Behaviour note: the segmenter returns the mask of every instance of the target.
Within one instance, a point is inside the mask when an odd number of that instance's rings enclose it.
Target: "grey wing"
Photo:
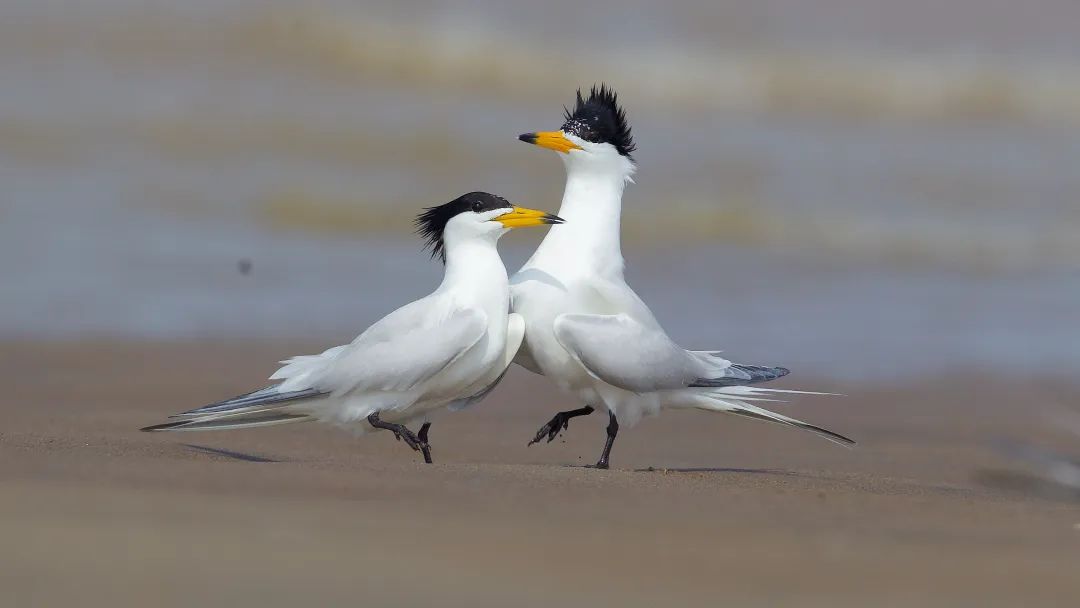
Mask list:
[[[358,390],[397,391],[411,390],[436,375],[474,347],[486,333],[487,317],[482,311],[471,309],[456,310],[447,315],[433,314],[431,310],[413,309],[413,323],[403,319],[397,320],[395,333],[383,332],[372,334],[366,333],[339,353],[314,382],[317,388],[337,394]]]
[[[383,317],[371,325],[366,330],[353,340],[352,344],[363,342],[377,342],[389,340],[421,324],[430,324],[429,319],[435,317],[439,309],[445,305],[434,293],[402,306]]]
[[[281,391],[278,385],[272,385],[262,389],[170,416],[170,418],[195,418],[244,410],[264,409],[276,406],[286,406],[297,402],[322,396],[323,392],[316,389],[306,389],[295,391]]]
[[[787,374],[788,369],[734,364],[713,352],[688,351],[675,344],[659,326],[643,324],[625,314],[601,315],[564,314],[555,320],[555,334],[561,345],[569,352],[594,376],[614,386],[638,393],[692,387],[721,387],[751,384],[774,379]]]
[[[478,402],[484,398],[501,382],[509,368],[511,362],[516,361],[516,356],[523,341],[525,332],[525,321],[522,315],[515,313],[509,313],[508,318],[507,338],[504,356],[501,362],[502,368],[501,372],[495,380],[477,393],[451,403],[447,408],[452,411],[460,411]]]
[[[486,332],[486,317],[482,312],[471,310],[457,310],[434,326],[423,323],[422,307],[403,307],[394,314],[410,311],[414,316],[412,325],[400,313],[396,323],[384,324],[377,332],[368,331],[351,344],[332,348],[320,354],[299,356],[290,359],[270,378],[281,383],[170,417],[192,419],[210,416],[234,416],[290,406],[298,402],[361,388],[375,390],[406,390],[432,377],[474,346]],[[388,326],[396,326],[398,333],[388,332]]]
[[[679,347],[661,329],[642,324],[625,314],[607,315],[563,314],[555,320],[554,328],[557,341],[594,376],[614,386],[639,393],[670,389],[685,388],[698,378],[707,375],[707,367],[699,357]]]
[[[606,348],[611,351],[628,351],[618,353],[621,358],[640,361],[645,369],[641,369],[639,378],[649,378],[648,365],[658,365],[651,380],[637,382],[644,385],[655,382],[658,390],[666,388],[699,387],[720,387],[753,384],[779,378],[789,373],[786,368],[746,365],[733,363],[714,351],[686,351],[670,340],[647,306],[625,282],[620,280],[595,281],[589,284],[590,295],[600,307],[620,312],[614,315],[573,315],[579,317],[595,317],[592,329],[604,328],[595,337],[610,340]],[[602,367],[602,352],[595,348],[592,354],[598,367]],[[601,321],[607,317],[618,317],[618,320]],[[619,365],[626,369],[626,360]],[[699,375],[690,377],[691,372]]]
[[[696,379],[690,386],[695,387],[721,387],[754,384],[776,379],[787,375],[791,371],[783,367],[751,365],[734,363],[722,358],[717,352],[701,351],[689,351],[706,362],[714,362],[716,366],[709,372],[709,376]]]
[[[501,382],[509,368],[508,366],[492,383],[485,387],[479,392],[475,394],[455,401],[446,407],[451,411],[461,411],[482,400]]]

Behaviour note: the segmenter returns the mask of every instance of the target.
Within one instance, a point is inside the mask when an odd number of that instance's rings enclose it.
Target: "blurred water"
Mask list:
[[[439,274],[407,232],[417,209],[481,188],[536,207],[556,208],[564,176],[552,155],[515,141],[517,132],[555,128],[576,87],[607,79],[622,92],[640,145],[638,184],[628,189],[625,221],[631,280],[685,344],[840,377],[900,377],[965,368],[1068,375],[1080,362],[1080,172],[1080,46],[1068,24],[1080,19],[1077,3],[1042,0],[1037,7],[968,0],[941,3],[818,1],[811,11],[795,0],[735,3],[473,3],[453,8],[413,0],[403,3],[193,2],[94,0],[79,3],[18,0],[0,5],[0,275],[4,280],[0,336],[67,338],[91,335],[173,339],[213,336],[309,336],[342,341],[402,302],[430,290]],[[534,242],[514,234],[505,252],[512,268]],[[255,262],[250,276],[236,271],[241,258]]]

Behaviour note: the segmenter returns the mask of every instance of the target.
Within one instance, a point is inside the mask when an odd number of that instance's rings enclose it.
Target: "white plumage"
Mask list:
[[[524,319],[510,312],[507,274],[495,245],[499,237],[512,227],[559,223],[559,218],[541,212],[511,207],[505,200],[483,193],[472,193],[420,216],[439,225],[420,224],[438,253],[445,255],[445,278],[433,293],[398,309],[377,322],[349,344],[328,349],[324,353],[291,358],[269,378],[281,382],[261,390],[174,416],[178,421],[143,429],[154,431],[233,429],[315,420],[352,428],[359,432],[381,427],[392,431],[429,457],[425,428],[418,439],[403,425],[428,419],[432,412],[444,407],[461,408],[483,397],[499,381],[520,346],[524,332]]]
[[[610,449],[620,424],[633,424],[646,415],[655,415],[663,408],[693,408],[724,412],[803,428],[846,446],[855,442],[838,434],[754,406],[751,402],[768,400],[769,393],[786,392],[745,386],[786,375],[787,369],[734,364],[715,353],[684,350],[670,339],[647,306],[624,280],[620,238],[621,203],[624,187],[636,169],[629,153],[634,149],[628,124],[612,90],[595,88],[587,100],[578,95],[578,102],[561,131],[521,135],[521,139],[559,152],[568,174],[559,214],[567,223],[552,229],[527,263],[511,279],[512,310],[525,318],[526,338],[517,360],[524,367],[542,374],[588,406],[581,410],[560,413],[538,432],[533,442],[554,438],[572,416],[590,413],[595,406],[608,410],[611,419],[606,447],[597,467],[607,467]]]

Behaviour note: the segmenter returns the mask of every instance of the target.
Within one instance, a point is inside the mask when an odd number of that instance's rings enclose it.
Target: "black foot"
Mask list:
[[[430,448],[425,441],[421,441],[419,437],[402,424],[387,423],[380,420],[377,412],[368,416],[367,420],[373,427],[393,432],[397,440],[404,440],[407,445],[414,450],[422,452],[424,455],[426,463],[430,463]]]
[[[607,436],[604,449],[598,462],[588,468],[604,469],[608,469],[609,465],[610,453],[619,429],[619,425],[616,417],[613,412],[609,412],[609,424],[606,430]]]
[[[431,450],[428,440],[428,434],[431,424],[430,422],[425,422],[421,427],[417,436],[420,443],[420,449],[423,455],[425,463],[430,464],[432,463]]]
[[[546,436],[549,443],[554,440],[561,431],[568,429],[568,424],[570,419],[576,417],[590,414],[595,410],[590,405],[574,410],[559,412],[547,423],[539,430],[533,439],[529,442],[529,446],[539,442]]]

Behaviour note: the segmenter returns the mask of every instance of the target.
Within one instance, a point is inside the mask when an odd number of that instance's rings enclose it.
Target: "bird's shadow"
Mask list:
[[[779,469],[766,469],[723,467],[647,467],[627,470],[627,472],[642,473],[707,473],[730,474],[762,475],[773,476],[807,478],[812,477],[802,473]],[[567,468],[596,470],[592,465],[563,465]]]
[[[218,448],[193,444],[180,444],[190,450],[207,454],[225,457],[246,462],[263,463],[276,463],[283,462],[282,460],[250,454]]]
[[[633,472],[644,473],[721,473],[778,476],[789,477],[807,477],[806,475],[792,471],[777,469],[763,469],[747,468],[725,467],[676,467],[672,468],[660,467],[648,467],[646,468],[634,469]]]

